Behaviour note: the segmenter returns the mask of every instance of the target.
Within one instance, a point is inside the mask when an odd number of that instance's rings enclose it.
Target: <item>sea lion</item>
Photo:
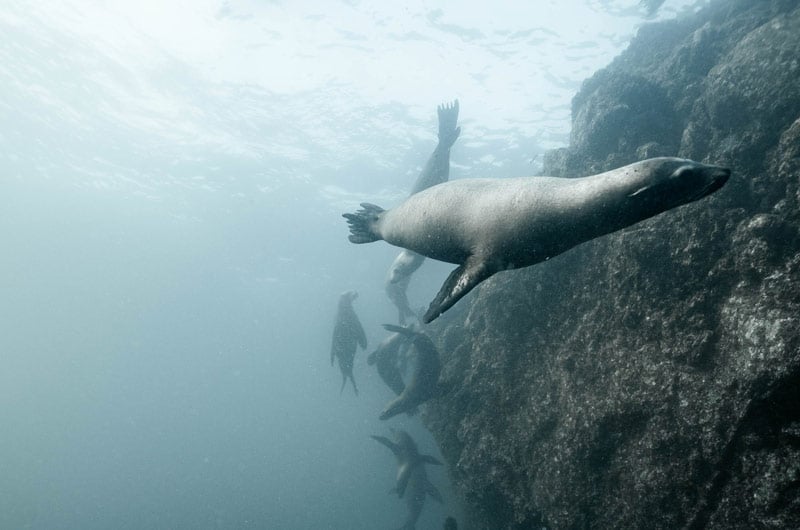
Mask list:
[[[449,161],[450,149],[460,135],[461,129],[456,126],[458,118],[459,108],[459,101],[455,99],[451,105],[441,105],[437,107],[439,129],[438,134],[438,143],[411,190],[412,195],[437,184],[447,181],[449,177]]]
[[[460,135],[461,128],[457,126],[459,107],[458,100],[454,100],[451,105],[441,105],[437,108],[439,124],[438,143],[412,187],[411,195],[437,184],[447,181],[449,177],[449,169],[450,149]],[[392,302],[398,307],[400,324],[405,325],[405,318],[409,313],[406,291],[412,274],[421,266],[425,258],[421,255],[405,248],[398,255],[390,266],[385,287],[387,294]]]
[[[408,516],[401,530],[413,530],[422,510],[427,494],[442,504],[442,497],[437,488],[430,483],[425,468],[425,464],[443,465],[438,459],[428,455],[420,455],[415,442],[407,432],[402,430],[395,430],[394,432],[395,443],[385,437],[373,435],[371,437],[391,450],[396,458],[398,466],[396,485],[389,493],[397,493],[399,498],[405,498],[408,511]]]
[[[504,179],[464,179],[442,183],[411,196],[398,206],[388,211],[368,203],[362,203],[362,211],[343,214],[350,226],[349,240],[354,243],[366,243],[382,239],[393,245],[407,248],[431,258],[459,265],[448,277],[422,319],[426,324],[448,309],[478,284],[499,271],[526,267],[550,259],[581,243],[624,228],[668,210],[700,199],[720,189],[728,180],[731,170],[683,159],[662,157],[645,160],[603,173],[580,178],[528,177]]]
[[[407,294],[407,288],[410,282],[410,275],[406,275],[396,282],[392,282],[389,278],[385,283],[385,291],[388,297],[398,309],[398,318],[400,325],[406,325],[406,317],[411,317],[415,316],[415,312],[411,309]],[[402,251],[398,257],[402,256],[407,251]],[[419,254],[411,253],[423,259]]]
[[[367,343],[366,334],[353,308],[352,303],[359,295],[354,291],[343,292],[339,299],[333,334],[330,358],[332,366],[337,357],[343,378],[340,394],[344,389],[347,379],[351,380],[356,396],[358,391],[353,375],[353,361],[358,346],[365,350]]]
[[[405,389],[405,385],[402,379],[401,372],[398,365],[398,355],[401,347],[407,344],[407,338],[402,334],[397,332],[393,332],[378,345],[375,351],[370,354],[367,359],[368,365],[376,365],[377,370],[379,375],[386,385],[397,395],[401,394]]]
[[[440,390],[438,383],[441,367],[438,351],[432,341],[425,333],[408,328],[388,324],[384,324],[384,328],[402,335],[412,342],[416,353],[411,378],[401,393],[393,400],[386,405],[378,419],[385,420],[404,412],[413,414],[417,406],[436,396]]]
[[[389,269],[387,276],[387,283],[398,283],[407,278],[421,266],[424,261],[425,257],[415,252],[405,249],[404,248],[396,257]]]

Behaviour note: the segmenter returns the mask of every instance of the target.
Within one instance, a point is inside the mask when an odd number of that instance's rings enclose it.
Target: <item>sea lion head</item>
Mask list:
[[[342,308],[347,307],[351,307],[354,300],[357,299],[358,295],[357,291],[353,290],[343,292],[340,296],[339,301],[339,307]]]
[[[727,182],[731,173],[730,169],[718,166],[704,164],[686,159],[662,157],[645,160],[630,166],[628,199],[641,208],[652,211],[651,215],[703,198],[720,189]]]
[[[343,292],[340,297],[341,300],[347,300],[351,302],[357,299],[358,295],[357,291],[353,290],[350,290]]]

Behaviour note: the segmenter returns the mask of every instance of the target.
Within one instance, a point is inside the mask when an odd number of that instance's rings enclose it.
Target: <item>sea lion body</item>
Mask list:
[[[391,450],[396,458],[398,466],[396,484],[392,491],[397,493],[399,497],[405,499],[409,515],[401,529],[413,530],[422,510],[426,496],[430,496],[439,502],[443,502],[441,495],[435,486],[429,481],[425,468],[425,464],[442,465],[440,461],[432,456],[419,454],[416,444],[408,433],[402,430],[396,430],[394,434],[394,442],[385,437],[372,435],[371,437]]]
[[[388,297],[398,310],[398,320],[401,325],[405,325],[407,317],[415,317],[415,312],[411,309],[407,294],[407,289],[411,278],[410,273],[402,275],[398,281],[391,281],[391,274],[394,269],[390,269],[389,277],[385,283],[385,291]],[[397,257],[400,257],[406,253],[421,257],[420,264],[425,258],[410,251],[405,250]]]
[[[387,330],[396,332],[403,335],[412,342],[415,352],[412,375],[402,392],[393,400],[387,404],[378,419],[385,420],[405,412],[412,414],[416,411],[417,406],[436,396],[440,391],[438,383],[441,370],[441,364],[438,351],[432,341],[426,334],[412,329],[389,325],[383,325]]]
[[[363,349],[367,346],[366,335],[352,305],[353,300],[359,295],[354,291],[347,291],[340,296],[335,320],[330,357],[332,366],[335,358],[338,360],[343,379],[340,393],[342,392],[348,378],[352,383],[356,396],[358,391],[353,375],[353,362],[358,345]]]
[[[368,365],[376,365],[377,370],[379,375],[384,382],[396,395],[400,395],[405,389],[405,385],[398,364],[398,358],[400,350],[407,342],[406,337],[399,332],[393,332],[382,341],[378,346],[375,351],[368,356],[367,361]]]
[[[549,259],[581,243],[626,227],[670,209],[700,199],[722,187],[730,175],[730,170],[677,158],[653,158],[596,175],[578,178],[530,177],[502,179],[463,179],[439,184],[413,195],[388,212],[366,202],[356,214],[344,214],[350,224],[352,243],[364,243],[380,239],[434,259],[460,265],[448,278],[423,318],[426,323],[440,315],[479,283],[499,271],[526,267]]]
[[[388,283],[398,283],[407,278],[421,266],[424,261],[425,257],[408,249],[403,249],[396,257],[389,269],[387,280]]]

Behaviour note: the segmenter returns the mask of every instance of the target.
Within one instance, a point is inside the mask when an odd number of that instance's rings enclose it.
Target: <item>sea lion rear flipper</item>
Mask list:
[[[420,461],[428,464],[441,466],[444,464],[436,458],[432,456],[428,455],[420,455]]]
[[[456,99],[449,105],[445,104],[441,105],[437,108],[439,123],[439,131],[438,135],[440,144],[444,147],[449,149],[456,141],[460,133],[460,127],[456,126],[458,118],[459,108],[458,100]]]
[[[445,281],[437,295],[431,303],[423,318],[423,323],[429,323],[455,304],[459,300],[481,282],[496,272],[490,268],[485,260],[472,255],[461,265],[452,272]]]
[[[412,318],[416,316],[414,312],[410,308],[407,304],[402,307],[398,307],[399,321],[401,326],[406,326],[406,317],[410,317]]]

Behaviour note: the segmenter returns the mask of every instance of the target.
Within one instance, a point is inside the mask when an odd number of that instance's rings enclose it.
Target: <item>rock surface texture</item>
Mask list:
[[[710,197],[584,245],[539,266],[498,274],[430,327],[441,349],[446,395],[428,405],[423,420],[436,437],[471,518],[466,528],[800,528],[800,4],[795,1],[718,1],[691,18],[644,27],[627,51],[585,83],[573,102],[573,133],[570,147],[547,155],[545,174],[578,176],[596,173],[652,156],[679,156],[730,167],[734,172],[727,186]]]

